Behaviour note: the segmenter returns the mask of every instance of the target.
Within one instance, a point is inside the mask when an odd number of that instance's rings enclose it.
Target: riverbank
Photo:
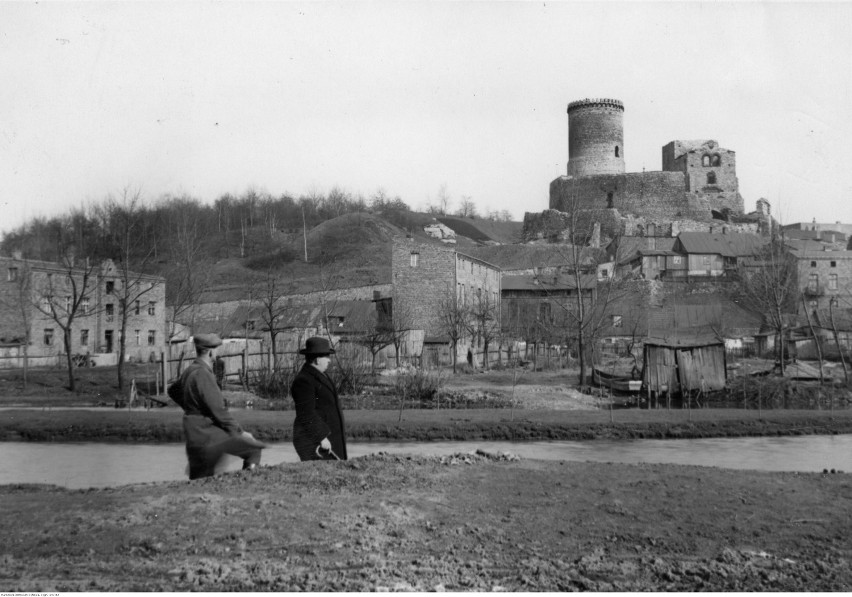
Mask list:
[[[339,463],[304,463],[265,467],[254,473],[232,473],[209,479],[75,491],[43,486],[0,486],[0,519],[9,539],[0,546],[0,587],[5,591],[358,591],[389,589],[416,591],[508,590],[513,591],[840,591],[852,586],[852,561],[849,475],[742,472],[699,467],[548,462],[482,454],[426,458],[380,455]]]
[[[509,441],[542,440],[645,439],[765,436],[852,433],[852,411],[706,409],[637,409],[552,411],[515,409],[411,410],[403,412],[401,422],[399,411],[385,410],[355,410],[346,412],[347,436],[354,440],[376,441],[381,440],[505,440]],[[129,410],[92,411],[66,409],[22,410],[4,410],[0,415],[0,441],[76,442],[81,441],[154,443],[183,441],[182,414],[179,409]],[[235,418],[258,438],[272,442],[290,441],[294,411],[233,410]]]

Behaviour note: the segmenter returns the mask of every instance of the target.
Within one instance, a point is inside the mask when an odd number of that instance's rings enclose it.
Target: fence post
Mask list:
[[[165,395],[167,379],[166,374],[166,362],[165,355],[164,351],[161,351],[160,373],[160,377],[162,382],[163,392]],[[157,394],[159,397],[159,386],[157,389]]]

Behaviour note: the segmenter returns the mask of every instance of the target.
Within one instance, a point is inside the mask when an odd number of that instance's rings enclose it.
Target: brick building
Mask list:
[[[87,267],[67,267],[60,263],[26,260],[16,255],[11,258],[0,256],[0,343],[22,345],[26,335],[26,323],[30,328],[29,355],[34,358],[34,364],[52,364],[49,359],[64,354],[63,329],[49,313],[53,310],[61,321],[65,321],[74,301],[79,297],[79,306],[72,322],[71,354],[114,355],[95,360],[101,363],[115,363],[118,355],[124,297],[134,297],[128,306],[125,352],[128,359],[147,360],[165,350],[166,336],[165,280],[161,277],[128,272],[127,277],[110,259],[90,270],[87,288],[81,290]],[[124,279],[130,280],[130,292],[124,292]]]
[[[832,305],[836,308],[848,307],[852,298],[852,251],[808,250],[792,249],[791,253],[796,263],[796,271],[797,287],[803,295],[810,311],[826,310]],[[800,300],[796,306],[797,312],[801,312],[802,306]]]
[[[411,237],[394,237],[392,249],[392,287],[394,312],[406,313],[410,319],[413,329],[423,330],[425,342],[447,342],[446,333],[442,328],[440,320],[441,302],[451,298],[461,303],[471,304],[480,298],[486,298],[495,305],[499,304],[501,289],[501,273],[499,268],[483,260],[460,252],[442,243],[417,240]],[[465,353],[469,344],[469,339],[465,342],[460,342],[458,348],[460,353]],[[413,347],[414,352],[419,353],[418,347]]]

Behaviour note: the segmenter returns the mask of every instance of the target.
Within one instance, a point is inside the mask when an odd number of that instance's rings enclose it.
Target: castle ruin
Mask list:
[[[757,231],[759,225],[743,214],[743,200],[739,192],[735,152],[721,147],[716,140],[672,141],[662,147],[662,171],[625,172],[623,123],[624,105],[620,100],[603,98],[574,101],[568,104],[569,157],[566,174],[550,182],[549,209],[572,215],[585,226],[595,222],[600,224],[603,238],[611,238],[617,234],[633,236],[673,236],[680,230],[709,230],[724,223],[743,231]],[[524,220],[524,236],[527,241],[539,238],[565,239],[565,218],[547,211],[542,213],[526,213]]]

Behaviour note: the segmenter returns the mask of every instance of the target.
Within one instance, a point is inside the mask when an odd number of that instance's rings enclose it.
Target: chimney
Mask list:
[[[600,223],[595,221],[593,228],[592,235],[589,244],[590,247],[596,248],[600,248]]]

